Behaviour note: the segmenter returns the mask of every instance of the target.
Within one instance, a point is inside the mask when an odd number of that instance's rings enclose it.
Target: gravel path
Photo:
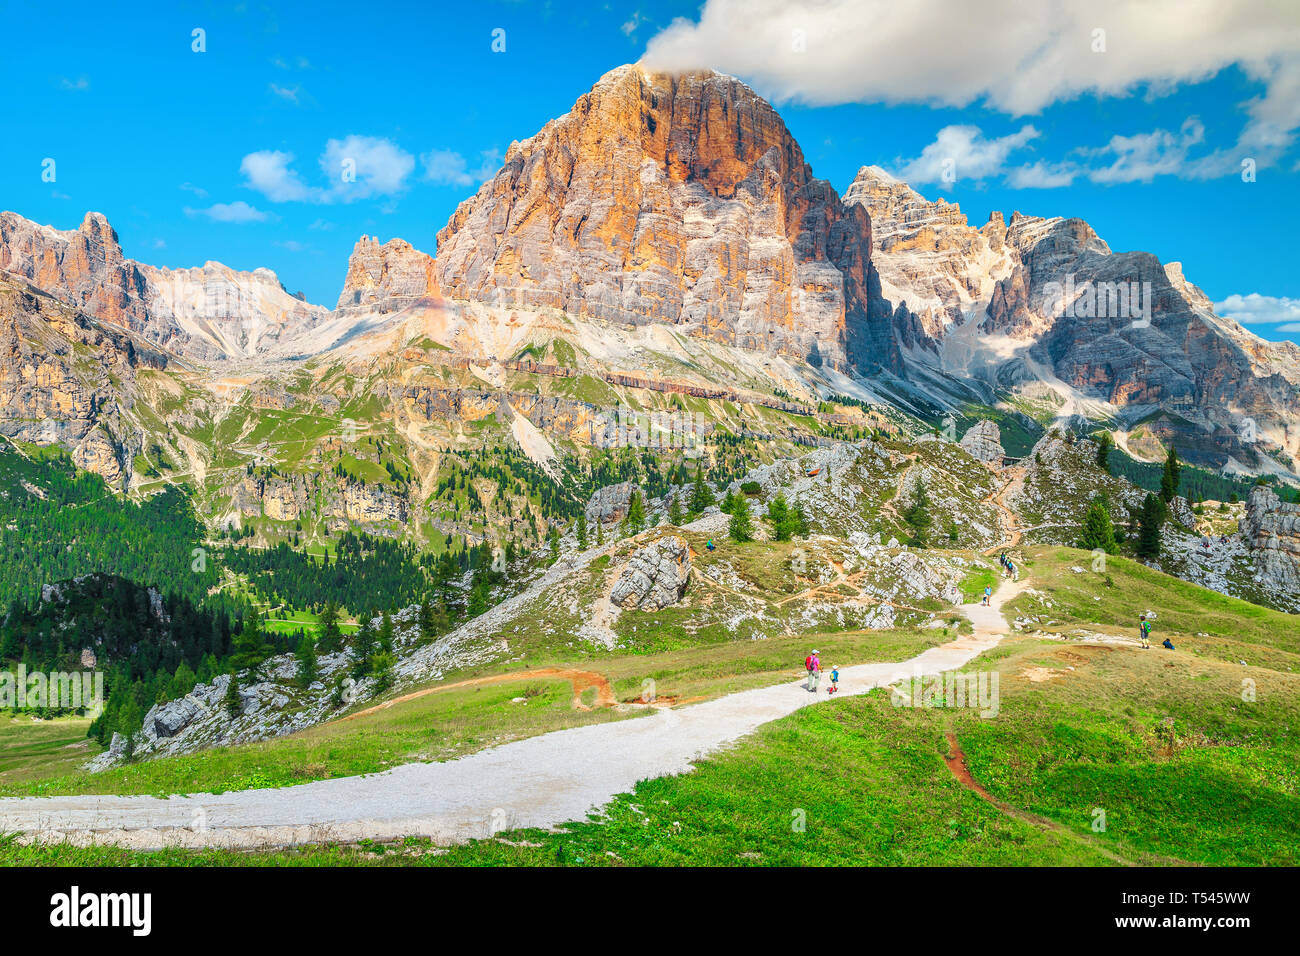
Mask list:
[[[0,832],[21,833],[23,839],[114,844],[141,850],[170,846],[269,847],[302,843],[426,836],[444,844],[479,838],[513,827],[548,827],[579,819],[645,779],[688,772],[696,760],[744,737],[761,725],[828,698],[807,692],[803,681],[747,691],[641,718],[564,730],[522,740],[446,762],[407,764],[382,773],[314,782],[288,788],[158,798],[142,796],[78,796],[0,799]],[[997,644],[1009,629],[1000,607],[1026,587],[1025,582],[1003,583],[988,609],[976,604],[961,607],[974,624],[974,633],[901,662],[858,665],[840,670],[841,695],[857,695],[919,673],[935,674],[960,667]]]

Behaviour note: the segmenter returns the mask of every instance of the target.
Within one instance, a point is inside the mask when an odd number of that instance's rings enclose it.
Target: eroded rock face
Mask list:
[[[669,535],[652,542],[632,554],[610,594],[611,602],[626,609],[658,610],[679,602],[685,593],[692,564],[689,546],[685,539],[676,535]]]
[[[875,240],[872,261],[881,278],[883,296],[893,307],[892,322],[909,362],[935,367],[959,378],[997,380],[1002,386],[1039,385],[1049,373],[1078,393],[1108,405],[1121,423],[1142,421],[1164,444],[1174,443],[1187,461],[1219,468],[1234,459],[1248,466],[1279,450],[1296,466],[1300,437],[1286,425],[1300,415],[1300,346],[1262,341],[1231,320],[1216,315],[1208,297],[1186,279],[1178,262],[1164,264],[1146,252],[1114,252],[1085,221],[1075,218],[1044,218],[1013,213],[1009,223],[997,212],[979,229],[970,226],[956,204],[929,201],[875,167],[865,167],[845,194],[845,202],[862,204],[870,213]],[[1153,407],[1170,415],[1151,419]]]
[[[1240,522],[1240,530],[1251,550],[1259,577],[1271,588],[1293,594],[1300,593],[1300,504],[1284,503],[1272,489],[1261,486],[1254,488],[1247,502],[1244,516]]]
[[[973,457],[987,464],[1000,464],[1005,456],[1005,451],[1000,442],[1000,429],[996,423],[988,420],[981,420],[964,434],[959,444]]]
[[[142,445],[139,432],[123,414],[136,399],[138,371],[143,368],[166,369],[171,357],[117,327],[89,319],[68,306],[17,281],[0,277],[0,435],[42,445],[58,444],[70,453],[77,466],[100,475],[114,488],[125,491],[131,479],[131,461]]]
[[[870,221],[862,207],[844,205],[828,182],[814,179],[799,147],[773,108],[737,79],[710,72],[670,76],[627,65],[608,73],[564,115],[524,142],[511,144],[501,171],[460,207],[438,236],[437,279],[445,296],[531,310],[553,308],[622,324],[671,323],[708,339],[823,361],[839,368],[851,362],[898,368],[898,354],[886,317],[871,308]]]
[[[415,249],[403,239],[393,239],[381,245],[376,237],[362,236],[358,241],[349,259],[347,275],[337,305],[338,309],[373,309],[381,313],[395,311],[423,299],[438,296],[438,287],[433,257]]]
[[[102,214],[89,212],[76,230],[59,230],[30,221],[9,211],[0,213],[0,268],[24,279],[63,302],[98,319],[135,332],[149,342],[183,356],[203,361],[256,355],[322,321],[329,312],[287,292],[271,269],[239,272],[214,261],[197,268],[171,270],[146,265],[124,256],[117,234]]]
[[[600,488],[594,492],[586,506],[586,519],[590,524],[615,522],[621,520],[627,513],[632,493],[638,486],[630,480]]]

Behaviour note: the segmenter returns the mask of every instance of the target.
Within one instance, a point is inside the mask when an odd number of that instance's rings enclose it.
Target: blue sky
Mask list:
[[[737,75],[774,100],[816,172],[843,192],[860,166],[874,163],[904,176],[924,195],[957,201],[975,225],[993,210],[1083,217],[1117,250],[1140,249],[1183,263],[1186,275],[1219,302],[1265,337],[1300,339],[1300,281],[1294,266],[1296,222],[1300,221],[1299,53],[1290,31],[1250,0],[1221,0],[1226,20],[1164,9],[1155,22],[1136,20],[1122,5],[1048,0],[1048,18],[1025,24],[1012,0],[992,0],[984,16],[967,22],[931,0],[904,5],[842,0],[562,3],[192,3],[137,5],[133,16],[114,5],[70,0],[57,5],[10,3],[2,9],[9,43],[0,70],[7,91],[9,141],[0,155],[0,207],[60,228],[74,228],[89,208],[109,216],[129,256],[163,266],[188,266],[214,259],[240,269],[272,267],[290,290],[332,306],[358,235],[399,236],[433,254],[437,229],[496,165],[511,140],[526,138],[568,107],[607,70],[645,55],[667,65],[708,65]],[[345,189],[323,172],[344,155],[358,158],[357,181]],[[1241,157],[1256,161],[1254,182],[1242,181]],[[54,159],[54,182],[41,179],[47,160]],[[203,30],[204,52],[194,52],[196,28]],[[1003,20],[988,9],[1009,3]],[[944,159],[957,173],[945,182]]]

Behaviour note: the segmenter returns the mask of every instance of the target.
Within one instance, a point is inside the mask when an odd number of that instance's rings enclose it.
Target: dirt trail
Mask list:
[[[1119,855],[1096,840],[1082,833],[1073,830],[1055,821],[1016,808],[991,795],[971,774],[964,754],[954,733],[948,731],[945,735],[951,751],[946,757],[946,763],[951,772],[962,785],[1005,814],[1040,829],[1049,830],[1087,846],[1113,862],[1126,866],[1137,866],[1135,862]]]
[[[572,706],[576,709],[589,710],[593,707],[582,702],[582,695],[591,688],[597,688],[593,705],[597,707],[611,707],[617,703],[608,680],[602,675],[595,672],[553,667],[469,679],[428,688],[387,700],[379,704],[348,715],[330,723],[339,723],[349,721],[388,709],[396,704],[457,688],[492,685],[534,679],[566,679],[570,681],[573,691]]]
[[[762,725],[828,699],[808,691],[802,680],[740,692],[689,706],[656,710],[642,718],[593,724],[539,735],[439,763],[413,763],[365,776],[328,779],[285,788],[168,797],[89,795],[0,799],[0,832],[20,834],[20,839],[114,844],[139,849],[216,846],[248,848],[423,836],[445,844],[489,836],[518,826],[548,828],[579,819],[647,779],[688,772],[700,758],[736,743]],[[1009,629],[1000,607],[1025,589],[1024,582],[1003,582],[990,606],[962,605],[975,631],[903,661],[856,665],[840,669],[840,695],[854,696],[918,675],[932,675],[959,668],[997,644]]]
[[[1004,500],[1012,488],[1023,484],[1025,472],[1021,465],[1003,470],[1002,474],[1007,476],[1007,480],[998,491],[985,502],[993,504],[1002,518],[1003,531],[1006,536],[1003,540],[983,552],[986,556],[1000,550],[1008,550],[1019,545],[1022,539],[1022,531],[1017,516],[1006,505]]]

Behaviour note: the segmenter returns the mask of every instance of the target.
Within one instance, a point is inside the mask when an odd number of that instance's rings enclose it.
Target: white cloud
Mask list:
[[[240,170],[246,180],[245,185],[260,192],[273,202],[298,201],[312,198],[313,192],[290,167],[294,157],[291,153],[263,150],[246,155],[241,162]]]
[[[264,150],[248,154],[243,159],[240,167],[247,187],[258,191],[274,202],[303,201],[322,204],[345,203],[379,195],[390,196],[402,191],[415,165],[415,158],[387,139],[352,135],[342,139],[329,139],[318,162],[329,185],[324,187],[307,184],[293,167],[294,155],[283,151]]]
[[[83,75],[78,77],[75,81],[63,76],[60,81],[60,88],[66,90],[79,92],[88,90],[90,87],[89,79]]]
[[[961,180],[981,180],[999,173],[1008,155],[1041,134],[1031,125],[1025,125],[1015,133],[993,139],[986,139],[978,127],[971,125],[950,125],[940,130],[935,141],[924,148],[919,156],[909,160],[896,160],[897,176],[908,183],[945,183],[955,178]]]
[[[1087,95],[1124,96],[1140,90],[1162,96],[1182,84],[1204,81],[1235,64],[1263,88],[1262,94],[1243,104],[1246,120],[1234,147],[1211,154],[1185,170],[1188,175],[1209,176],[1237,170],[1242,156],[1254,157],[1261,168],[1274,162],[1293,144],[1300,121],[1300,4],[1258,0],[1063,0],[992,0],[963,4],[933,0],[706,0],[697,21],[680,17],[650,40],[642,62],[646,67],[671,70],[711,68],[745,77],[772,98],[821,105],[850,102],[923,103],[962,108],[976,101],[1013,116],[1037,113],[1051,104]],[[1105,52],[1093,52],[1102,38]]]
[[[1059,188],[1071,185],[1080,172],[1070,163],[1053,163],[1042,161],[1035,161],[1010,170],[1005,177],[1007,184],[1013,188],[1026,189],[1042,189]]]
[[[1188,118],[1178,133],[1162,130],[1128,136],[1115,135],[1104,147],[1081,150],[1083,155],[1095,157],[1115,157],[1110,165],[1089,170],[1088,175],[1091,180],[1101,183],[1149,182],[1158,175],[1178,175],[1187,173],[1188,153],[1191,148],[1204,140],[1204,127],[1197,119]]]
[[[320,167],[332,184],[331,193],[345,202],[374,195],[392,195],[402,190],[406,179],[415,167],[415,158],[387,139],[352,135],[342,140],[329,139],[320,160]]]
[[[494,175],[501,165],[502,157],[499,151],[494,149],[482,151],[478,168],[469,171],[467,159],[459,153],[451,150],[439,149],[421,155],[420,160],[425,169],[425,178],[434,183],[459,187],[476,186]]]
[[[1246,295],[1234,294],[1219,302],[1213,303],[1216,313],[1245,325],[1287,323],[1278,329],[1283,332],[1300,331],[1300,299],[1262,295],[1258,293],[1251,293]]]
[[[269,83],[269,91],[279,98],[298,106],[299,102],[300,87],[296,86],[292,87],[282,87],[274,83]]]
[[[209,195],[207,190],[197,186],[189,182],[181,183],[179,188],[185,191],[190,192],[200,199],[205,198]]]
[[[218,222],[235,223],[264,222],[272,218],[269,214],[261,211],[241,200],[229,204],[218,203],[203,209],[184,208],[185,214],[192,216],[202,216]]]

